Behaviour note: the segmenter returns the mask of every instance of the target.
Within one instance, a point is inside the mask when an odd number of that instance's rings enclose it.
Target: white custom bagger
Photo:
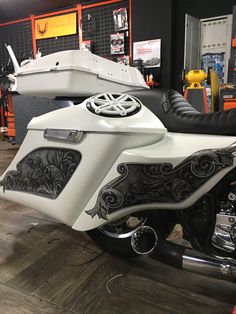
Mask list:
[[[105,250],[122,255],[149,254],[159,260],[174,266],[223,278],[236,279],[236,137],[236,110],[220,113],[202,114],[196,111],[181,95],[174,91],[150,90],[141,90],[122,93],[102,93],[89,98],[79,105],[58,110],[32,119],[28,126],[28,133],[15,158],[1,178],[1,198],[35,208],[79,231],[87,231],[94,241]],[[176,223],[181,224],[185,234],[192,245],[193,251],[169,242],[166,239]]]

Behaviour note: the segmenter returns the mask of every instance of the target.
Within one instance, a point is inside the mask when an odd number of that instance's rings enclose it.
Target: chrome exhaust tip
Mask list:
[[[141,226],[135,230],[131,237],[131,245],[134,251],[135,252],[140,255],[149,255],[153,259],[170,266],[185,270],[220,279],[223,279],[232,281],[236,281],[236,260],[231,258],[207,255],[203,253],[188,249],[180,245],[159,239],[155,230],[149,226]]]
[[[138,254],[143,255],[147,255],[151,254],[154,250],[156,246],[158,241],[158,237],[157,234],[153,228],[149,226],[139,226],[132,235],[131,238],[131,245],[134,251]]]

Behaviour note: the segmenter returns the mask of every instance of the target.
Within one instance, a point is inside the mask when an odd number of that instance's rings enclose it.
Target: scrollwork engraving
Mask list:
[[[175,167],[171,163],[153,164],[147,164],[125,163],[119,164],[117,170],[120,175],[104,186],[99,193],[95,207],[85,212],[93,217],[97,214],[99,218],[108,219],[107,215],[127,207],[144,204],[153,203],[176,203],[184,201],[200,188],[200,187],[216,174],[226,168],[232,166],[234,157],[233,152],[236,151],[236,145],[234,142],[231,146],[221,149],[214,149],[202,150],[195,153],[188,157]],[[112,205],[106,195],[113,195],[112,200]]]
[[[31,152],[18,163],[15,170],[8,171],[0,183],[3,188],[3,191],[7,190],[31,193],[54,199],[59,195],[73,174],[80,162],[81,158],[80,152],[72,150],[53,148],[41,148]]]

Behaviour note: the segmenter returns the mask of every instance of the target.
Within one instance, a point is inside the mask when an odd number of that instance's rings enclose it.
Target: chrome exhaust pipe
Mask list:
[[[183,269],[205,275],[213,277],[220,279],[224,279],[236,281],[236,261],[231,258],[225,258],[217,256],[213,256],[202,254],[193,250],[186,249],[183,258]]]
[[[171,266],[193,272],[216,278],[229,280],[232,281],[236,281],[236,261],[231,258],[225,258],[203,254],[194,250],[187,249],[179,245],[167,241],[159,240],[157,234],[154,229],[148,226],[141,226],[135,231],[131,237],[131,246],[135,252],[141,255],[149,255],[153,259]]]

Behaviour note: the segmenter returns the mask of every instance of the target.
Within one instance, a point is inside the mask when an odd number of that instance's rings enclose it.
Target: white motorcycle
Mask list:
[[[28,133],[16,157],[1,178],[1,197],[39,210],[80,231],[87,231],[91,238],[106,251],[125,256],[134,256],[138,254],[148,254],[158,260],[177,267],[204,273],[222,278],[236,279],[236,186],[235,173],[236,135],[235,126],[236,114],[235,110],[204,115],[196,111],[181,95],[174,91],[165,92],[160,90],[146,91],[147,87],[140,73],[134,68],[126,67],[84,51],[69,51],[59,52],[33,60],[29,59],[19,65],[11,47],[7,46],[14,68],[13,90],[17,89],[21,94],[51,97],[62,96],[66,97],[97,95],[89,98],[79,105],[52,112],[32,120],[28,126]],[[193,251],[166,241],[177,222],[182,225],[184,236],[191,243]],[[102,93],[107,90],[111,93]]]
[[[16,156],[1,178],[1,198],[32,207],[56,219],[78,231],[87,231],[89,235],[100,247],[109,252],[125,256],[148,254],[158,260],[173,266],[232,280],[236,279],[236,129],[236,110],[207,114],[198,113],[180,94],[172,90],[167,92],[160,90],[137,90],[124,93],[106,93],[92,96],[79,105],[58,110],[32,119],[28,126],[28,133]],[[182,225],[184,237],[191,243],[192,250],[167,241],[167,238],[177,223]]]

